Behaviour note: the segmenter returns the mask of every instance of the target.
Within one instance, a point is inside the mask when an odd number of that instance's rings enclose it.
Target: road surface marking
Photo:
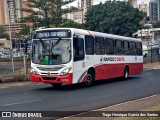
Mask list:
[[[44,100],[42,99],[36,99],[38,100],[33,100],[21,102],[13,103],[1,105],[4,107],[7,106],[11,106],[14,105],[27,103],[39,101]]]

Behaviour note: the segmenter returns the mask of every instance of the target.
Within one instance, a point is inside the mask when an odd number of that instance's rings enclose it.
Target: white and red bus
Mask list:
[[[142,41],[138,39],[103,33],[85,30],[72,28],[48,28],[46,29],[36,30],[32,42],[32,53],[31,70],[30,77],[33,82],[40,82],[47,83],[51,84],[55,86],[59,86],[63,84],[63,83],[72,84],[84,82],[85,84],[90,85],[95,81],[100,80],[104,80],[112,78],[120,77],[124,77],[126,80],[128,76],[140,73],[143,69]]]

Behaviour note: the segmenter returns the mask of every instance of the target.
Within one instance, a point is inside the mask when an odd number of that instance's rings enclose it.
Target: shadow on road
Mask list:
[[[94,87],[106,84],[111,84],[119,82],[123,82],[127,81],[126,82],[137,78],[141,78],[139,77],[135,76],[137,77],[129,77],[127,80],[121,78],[117,78],[104,80],[95,81],[95,83],[91,86],[85,86],[84,83],[80,83],[71,85],[63,85],[57,88],[53,86],[49,87],[41,88],[36,90],[44,90],[42,91],[48,90],[46,91],[50,90],[48,91],[53,90],[64,91],[68,90],[66,91],[70,90],[68,91],[72,90],[85,89],[87,89],[93,87]]]

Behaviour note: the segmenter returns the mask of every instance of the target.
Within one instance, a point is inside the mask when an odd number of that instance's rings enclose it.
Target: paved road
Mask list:
[[[89,87],[83,87],[82,84],[70,86],[64,86],[59,89],[55,89],[55,88],[47,84],[43,84],[26,86],[21,87],[13,88],[0,89],[0,111],[86,111],[104,107],[107,106],[132,100],[160,93],[160,69],[156,69],[158,70],[153,70],[145,71],[138,75],[133,76],[128,80],[126,81],[118,79],[114,79],[105,81],[97,82],[95,86]]]

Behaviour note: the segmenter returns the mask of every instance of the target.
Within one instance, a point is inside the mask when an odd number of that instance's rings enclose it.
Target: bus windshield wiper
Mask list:
[[[51,49],[53,49],[61,40],[60,36],[59,38],[56,42],[52,47]]]
[[[42,45],[45,50],[46,48],[45,44],[42,39],[39,39],[39,40]]]

